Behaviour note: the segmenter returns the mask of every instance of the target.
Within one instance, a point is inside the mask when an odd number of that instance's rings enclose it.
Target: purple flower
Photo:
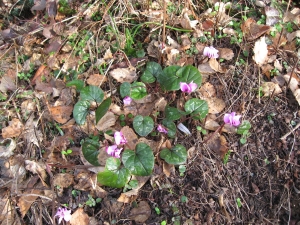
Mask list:
[[[106,149],[107,154],[115,158],[120,158],[120,155],[123,148],[118,149],[118,146],[117,145],[113,145],[111,146],[107,146]]]
[[[162,133],[167,134],[168,133],[167,129],[163,127],[163,126],[159,124],[157,128],[158,131]]]
[[[196,90],[198,86],[197,85],[197,84],[192,81],[192,82],[188,84],[185,82],[180,82],[180,88],[182,92],[190,93]]]
[[[132,101],[132,100],[133,99],[128,96],[126,96],[123,100],[124,105],[130,105]]]
[[[211,58],[217,58],[219,57],[218,53],[219,51],[212,46],[208,47],[205,47],[203,53],[203,55],[208,57]]]
[[[115,143],[118,145],[122,144],[122,145],[127,143],[127,141],[123,134],[121,133],[123,132],[118,132],[117,130],[114,134]]]
[[[63,218],[66,222],[70,221],[71,217],[71,210],[66,210],[68,209],[59,207],[56,214],[55,213],[55,217],[58,216],[59,218],[59,219],[58,223],[60,224]]]
[[[225,114],[224,117],[224,122],[227,124],[231,124],[229,125],[234,126],[236,127],[240,125],[240,121],[239,121],[241,117],[241,115],[237,115],[236,117],[235,112],[233,112],[229,114]]]

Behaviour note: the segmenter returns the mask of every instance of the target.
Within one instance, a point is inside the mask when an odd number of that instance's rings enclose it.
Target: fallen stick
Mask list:
[[[300,127],[300,123],[298,123],[292,130],[280,138],[280,140],[285,141],[285,139],[297,129]]]

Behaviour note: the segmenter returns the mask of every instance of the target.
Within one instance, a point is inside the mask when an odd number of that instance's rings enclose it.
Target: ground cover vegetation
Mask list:
[[[299,61],[300,30],[300,7],[291,1],[271,0],[221,1],[213,0],[199,1],[93,0],[0,0],[0,130],[0,222],[4,224],[169,224],[300,224],[300,144],[299,135],[300,117]]]

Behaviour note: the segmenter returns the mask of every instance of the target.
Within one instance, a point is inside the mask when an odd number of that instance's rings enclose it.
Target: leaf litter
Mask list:
[[[23,23],[10,19],[1,29],[1,55],[10,66],[1,68],[1,105],[6,106],[0,113],[2,135],[1,144],[1,185],[12,179],[14,185],[1,186],[18,197],[10,199],[3,195],[1,206],[3,219],[7,215],[15,221],[38,221],[36,206],[43,202],[43,223],[54,220],[55,210],[63,204],[73,211],[70,224],[88,224],[89,220],[121,224],[126,220],[132,220],[136,223],[159,223],[163,221],[196,224],[216,224],[250,222],[296,223],[300,221],[297,211],[295,192],[300,183],[297,158],[299,125],[299,70],[297,66],[299,42],[299,9],[293,6],[287,9],[275,5],[269,6],[259,1],[242,12],[249,17],[240,18],[237,7],[231,3],[216,2],[211,8],[187,2],[182,9],[177,8],[175,2],[161,3],[155,1],[150,4],[138,0],[139,9],[129,2],[119,5],[114,0],[108,3],[92,2],[80,13],[83,3],[77,2],[34,1],[33,5],[21,7],[20,1],[12,7],[21,13],[15,18],[27,16]],[[109,158],[105,148],[114,142],[113,131],[121,131],[128,142],[122,148],[136,152],[136,147],[143,143],[150,147],[155,157],[152,176],[129,176],[128,181],[138,180],[138,186],[128,186],[129,190],[123,191],[102,186],[97,180],[97,172],[108,170],[104,166]],[[152,81],[145,84],[146,93],[125,106],[120,95],[120,85],[126,82],[132,85],[127,94],[132,95],[135,82],[140,81],[148,61],[160,63],[161,67],[194,65],[202,75],[202,84],[189,95],[176,90],[168,91],[160,89],[167,84]],[[105,93],[104,101],[110,97],[112,102],[100,119],[97,109],[102,104],[98,97],[85,106],[83,125],[74,125],[74,105],[82,97],[79,86],[66,88],[67,82],[76,80],[83,81],[83,88],[90,86],[101,87]],[[95,151],[100,166],[92,166],[85,158],[80,147],[87,136],[97,136],[101,138]],[[208,110],[205,118],[192,119],[197,115],[185,115],[185,103],[196,98],[207,101]],[[134,117],[140,115],[154,121],[155,125],[146,137],[139,138],[132,124]],[[245,120],[251,120],[252,129],[248,132],[224,123],[223,118],[227,112],[236,112]],[[161,120],[166,116],[168,107],[175,107],[179,121]],[[141,20],[136,20],[139,24],[132,27],[119,18],[128,18],[128,11]],[[205,47],[214,47],[218,52],[218,57],[209,58],[203,55]],[[164,135],[158,132],[156,126],[161,123],[175,136]],[[187,135],[177,130],[178,123],[183,125],[192,135]],[[183,161],[181,145],[188,149],[188,157]],[[252,8],[258,13],[264,12],[264,17],[248,13]],[[19,216],[11,209],[11,205],[18,205]],[[26,181],[30,189],[17,188]],[[188,197],[189,207],[181,200]],[[171,154],[177,154],[177,161],[172,158]],[[159,75],[154,74],[154,79],[160,80]],[[118,173],[122,173],[122,167],[117,167]],[[33,174],[28,180],[24,174]],[[25,96],[28,89],[33,93]],[[43,190],[52,186],[51,191]],[[264,183],[272,177],[268,185]],[[286,206],[286,211],[278,205]],[[188,85],[192,81],[184,80]],[[84,16],[80,21],[78,15]],[[176,162],[184,163],[176,166]],[[269,204],[275,208],[270,210]],[[7,10],[6,15],[12,12]]]

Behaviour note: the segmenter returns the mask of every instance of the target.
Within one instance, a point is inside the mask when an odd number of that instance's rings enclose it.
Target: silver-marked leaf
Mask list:
[[[85,123],[86,119],[86,117],[89,111],[90,103],[89,101],[78,101],[74,106],[73,112],[73,116],[77,124],[81,125]]]
[[[80,96],[81,100],[94,101],[96,101],[98,103],[102,102],[102,101],[104,97],[104,92],[99,87],[92,85],[85,87],[80,91]]]
[[[186,149],[183,145],[177,144],[177,145],[170,149],[164,148],[160,153],[160,157],[166,161],[167,163],[177,165],[184,164],[186,161],[187,157],[187,153]]]
[[[98,137],[94,136],[91,140],[90,138],[85,139],[84,143],[82,145],[82,152],[85,159],[90,163],[95,166],[100,166],[99,161],[98,163],[99,148],[100,146]]]
[[[139,143],[136,145],[136,149],[135,151],[129,150],[125,150],[122,154],[122,161],[124,165],[131,173],[131,174],[139,176],[147,176],[151,174],[154,167],[154,157],[153,152],[149,146],[147,144],[143,143]]]
[[[133,123],[133,127],[136,132],[137,133],[141,136],[146,136],[152,131],[154,127],[154,123],[152,118],[148,116],[144,116],[138,115],[134,118]]]

